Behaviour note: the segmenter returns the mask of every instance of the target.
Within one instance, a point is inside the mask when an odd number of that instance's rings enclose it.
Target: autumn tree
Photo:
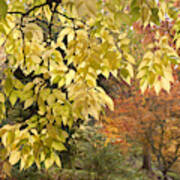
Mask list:
[[[68,135],[62,127],[66,125],[69,129],[79,119],[88,120],[90,115],[98,119],[101,112],[107,104],[113,111],[113,103],[111,99],[97,83],[96,80],[100,74],[107,78],[112,74],[116,77],[119,69],[121,78],[129,84],[134,76],[134,67],[138,66],[138,77],[140,80],[140,87],[143,92],[148,88],[155,87],[158,93],[162,89],[169,91],[172,78],[172,69],[171,64],[178,64],[179,57],[176,51],[179,47],[179,6],[178,1],[158,1],[152,0],[148,1],[142,0],[141,1],[133,0],[124,1],[118,0],[93,0],[89,1],[77,0],[0,0],[0,42],[1,64],[3,64],[3,79],[1,83],[2,89],[0,96],[0,118],[3,122],[7,122],[8,112],[8,106],[15,107],[19,102],[23,109],[29,111],[33,110],[30,116],[27,116],[16,123],[3,125],[0,130],[1,144],[1,158],[5,163],[4,167],[18,163],[20,160],[20,169],[25,169],[35,163],[39,169],[43,163],[47,169],[55,163],[61,168],[61,162],[57,153],[66,150],[64,144]],[[145,46],[136,41],[137,34],[134,30],[133,24],[139,23],[141,28],[150,28],[159,27],[167,16],[169,21],[173,20],[174,40],[176,44],[176,49],[169,43],[169,37],[165,34],[160,36],[159,32],[153,34],[153,42],[148,41],[145,49],[139,55],[138,61],[133,53],[136,48]]]
[[[172,86],[172,89],[168,95],[164,90],[157,96],[154,91],[147,91],[143,96],[140,92],[137,87],[126,87],[126,96],[121,92],[118,93],[119,97],[114,99],[115,106],[115,110],[112,112],[107,109],[107,114],[104,118],[102,131],[110,138],[113,139],[114,143],[118,143],[127,148],[130,144],[138,142],[142,145],[143,149],[143,163],[142,168],[152,172],[152,167],[151,163],[152,159],[153,159],[158,168],[163,174],[165,179],[168,171],[171,169],[175,162],[179,160],[180,156],[180,143],[179,138],[180,133],[179,128],[180,124],[179,117],[180,117],[179,108],[180,97],[179,95],[180,91],[180,87],[179,80],[176,80]]]

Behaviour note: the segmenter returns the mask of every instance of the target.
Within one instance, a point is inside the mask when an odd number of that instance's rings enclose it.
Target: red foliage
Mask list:
[[[119,97],[114,100],[115,108],[114,113],[107,109],[106,113],[107,112],[103,122],[103,131],[108,137],[120,140],[126,142],[127,138],[133,139],[140,142],[146,141],[148,131],[156,127],[160,122],[160,121],[164,121],[171,118],[175,118],[180,116],[180,81],[176,80],[172,86],[172,90],[169,94],[162,90],[158,96],[153,90],[146,90],[145,94],[141,94],[137,86],[127,87],[123,89],[126,90],[126,95],[119,90]],[[174,78],[177,79],[177,74]]]
[[[167,18],[164,22],[163,20],[159,26],[154,25],[152,26],[148,25],[145,27],[139,22],[135,22],[133,25],[133,27],[136,33],[139,34],[143,34],[143,39],[141,41],[142,44],[145,45],[155,42],[159,40],[154,36],[158,33],[157,32],[161,35],[159,36],[167,36],[169,41],[169,45],[175,49],[177,50],[177,51],[180,56],[180,49],[176,49],[176,45],[176,41],[174,40],[174,36],[176,32],[173,28],[174,22],[175,21],[171,21]],[[179,5],[180,3],[180,1],[177,1],[176,4]],[[157,47],[153,50],[157,50],[159,48]]]

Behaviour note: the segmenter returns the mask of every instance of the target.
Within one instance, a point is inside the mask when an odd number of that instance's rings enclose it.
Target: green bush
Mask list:
[[[75,133],[69,143],[69,152],[63,153],[62,157],[64,167],[67,175],[67,169],[71,169],[71,171],[68,171],[72,177],[76,177],[78,173],[78,179],[80,180],[82,175],[82,179],[86,177],[86,179],[93,180],[132,180],[130,179],[138,180],[142,179],[145,180],[145,175],[137,170],[137,168],[132,168],[128,165],[130,164],[121,153],[119,145],[113,145],[109,143],[105,146],[106,138],[99,133],[97,128],[89,126],[82,126],[81,128],[77,129]]]
[[[18,168],[13,167],[12,175],[15,179],[20,180],[55,180],[133,180],[149,180],[144,173],[138,170],[139,167],[132,166],[131,161],[135,161],[134,157],[130,154],[126,155],[129,157],[132,156],[132,158],[126,158],[126,156],[122,155],[120,150],[120,146],[116,145],[109,144],[105,145],[106,138],[99,133],[97,128],[89,126],[82,126],[79,128],[76,127],[75,132],[72,136],[68,143],[67,147],[68,151],[60,154],[62,161],[63,168],[61,170],[56,167],[51,168],[48,172],[46,171],[42,172],[38,171],[35,166],[25,171],[21,172],[17,170]]]

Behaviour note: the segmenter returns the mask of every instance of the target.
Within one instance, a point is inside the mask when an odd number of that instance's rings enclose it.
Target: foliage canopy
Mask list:
[[[119,70],[121,78],[129,84],[131,83],[131,79],[135,77],[139,79],[142,92],[149,88],[154,88],[157,93],[162,89],[169,91],[171,82],[173,82],[172,71],[173,64],[179,64],[179,57],[178,52],[180,45],[180,36],[179,1],[174,0],[170,1],[159,0],[159,2],[152,0],[129,0],[125,1],[119,0],[93,0],[89,1],[77,0],[0,0],[0,51],[1,67],[3,70],[2,91],[0,94],[0,119],[7,123],[7,106],[15,107],[19,102],[25,110],[35,109],[30,116],[22,121],[11,124],[4,125],[0,130],[1,144],[2,148],[0,154],[2,159],[6,162],[5,166],[17,164],[20,160],[20,169],[25,169],[35,163],[39,169],[43,164],[47,169],[55,163],[61,168],[61,162],[56,152],[66,150],[64,144],[68,136],[67,132],[61,127],[65,126],[71,128],[74,122],[79,119],[88,120],[90,115],[98,119],[103,107],[107,105],[113,110],[113,103],[111,99],[105,92],[96,82],[97,78],[101,74],[108,78],[111,72],[116,78]],[[166,33],[162,34],[160,28],[163,22],[170,22],[172,26],[168,35]],[[147,31],[152,36],[150,41],[146,35]],[[146,46],[140,40],[146,37]],[[140,36],[135,29],[143,32]],[[171,33],[174,35],[173,40],[169,35]],[[137,52],[137,56],[133,55]],[[174,43],[175,47],[171,44]]]

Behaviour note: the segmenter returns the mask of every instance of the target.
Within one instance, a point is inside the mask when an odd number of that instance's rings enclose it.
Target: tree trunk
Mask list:
[[[144,144],[143,147],[143,157],[142,168],[140,168],[144,170],[148,173],[147,174],[149,177],[150,178],[153,180],[157,180],[157,176],[155,174],[152,169],[151,158],[151,152],[150,147],[146,144]]]
[[[163,172],[163,176],[164,180],[168,180],[169,178],[167,176],[167,171],[163,171],[162,174]]]
[[[142,169],[144,169],[148,171],[148,172],[152,172],[151,158],[151,154],[150,149],[147,144],[144,144],[143,149],[143,160]]]

